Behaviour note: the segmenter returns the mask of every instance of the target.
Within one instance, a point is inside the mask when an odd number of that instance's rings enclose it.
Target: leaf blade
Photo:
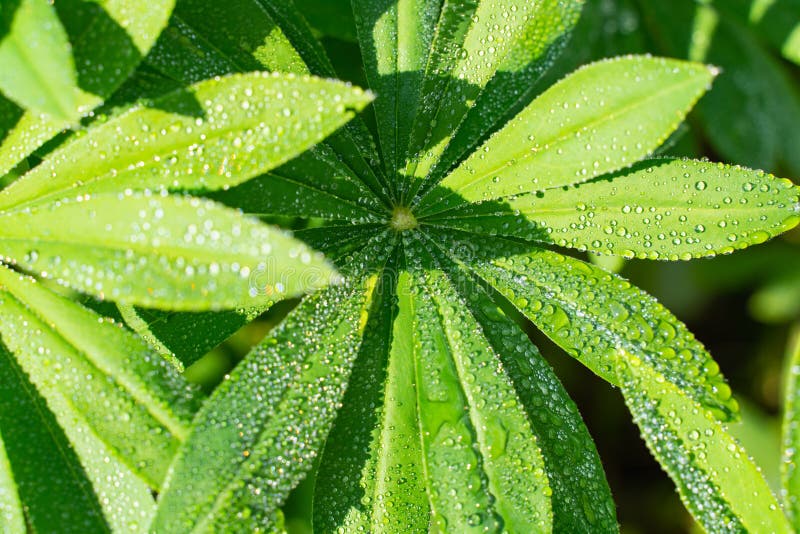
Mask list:
[[[324,286],[338,277],[325,260],[282,231],[270,228],[253,219],[212,202],[191,197],[145,195],[133,193],[129,196],[101,194],[82,201],[66,201],[6,214],[2,217],[4,230],[0,240],[8,252],[21,266],[59,279],[79,291],[128,304],[172,310],[197,311],[240,307],[249,308]],[[64,220],[71,220],[71,226],[65,227]]]
[[[636,356],[621,353],[619,367],[622,392],[649,448],[676,484],[683,502],[708,532],[739,530],[755,532],[793,532],[761,473],[738,442],[700,405],[689,398],[681,390]]]
[[[707,89],[716,71],[703,65],[646,56],[628,56],[593,63],[580,69],[547,90],[486,142],[441,182],[440,189],[426,198],[421,205],[420,216],[435,213],[455,205],[582,182],[608,172],[612,172],[636,162],[656,148],[676,129],[688,111]]]

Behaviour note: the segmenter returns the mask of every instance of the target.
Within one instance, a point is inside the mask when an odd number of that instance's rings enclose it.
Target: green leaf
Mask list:
[[[742,22],[750,25],[763,38],[776,48],[787,59],[800,65],[800,4],[795,0],[719,0],[713,3],[718,9],[732,15]]]
[[[21,160],[65,128],[74,127],[75,112],[86,114],[96,107],[122,83],[146,54],[166,24],[173,7],[174,0],[155,0],[143,4],[137,0],[103,0],[90,2],[82,0],[59,0],[54,5],[68,35],[76,69],[79,90],[75,96],[75,108],[70,111],[70,120],[31,113],[26,113],[18,119],[16,126],[0,143],[0,175],[4,174]]]
[[[781,477],[784,505],[787,517],[795,528],[800,528],[800,471],[797,467],[797,457],[800,452],[800,407],[800,347],[800,327],[795,326],[787,351],[788,356],[786,386],[784,401],[783,430],[783,446],[781,466]]]
[[[396,2],[377,2],[369,0],[353,0],[353,8],[367,79],[371,88],[382,96],[374,103],[385,170],[388,176],[393,176],[404,163],[405,153],[421,93],[420,73],[424,70],[442,2],[435,0],[400,0]]]
[[[420,203],[420,216],[442,211],[449,206],[545,189],[587,181],[591,178],[629,166],[654,150],[676,129],[688,111],[709,87],[716,71],[703,65],[668,59],[631,56],[594,63],[580,69],[546,91],[478,149],[440,183],[441,187]]]
[[[543,192],[510,197],[497,203],[489,202],[445,212],[429,220],[433,224],[482,233],[494,233],[543,241],[577,249],[632,258],[682,260],[725,253],[763,242],[794,227],[800,220],[800,190],[789,181],[758,171],[699,161],[685,160],[648,160],[608,178],[598,179],[571,187],[549,189]]]
[[[14,2],[5,2],[0,17],[0,63],[3,67],[0,71],[0,88],[5,95],[24,107],[48,114],[57,120],[71,121],[77,119],[76,99],[77,83],[75,69],[66,33],[53,8],[46,0],[19,0]]]
[[[153,487],[159,487],[179,443],[186,435],[198,403],[197,396],[184,380],[170,368],[140,340],[117,326],[104,322],[99,315],[44,288],[33,280],[3,267],[0,271],[0,314],[2,321],[0,328],[4,341],[15,353],[20,364],[45,397],[62,396],[99,437],[114,450],[114,454]],[[69,423],[69,414],[55,413],[63,427]]]
[[[712,63],[719,66],[722,72],[715,82],[713,91],[699,103],[697,110],[705,134],[715,151],[727,159],[750,167],[774,170],[781,164],[786,166],[792,174],[800,174],[800,153],[795,148],[800,142],[800,132],[795,126],[800,120],[800,95],[789,73],[764,46],[762,41],[748,28],[738,23],[722,7],[727,3],[718,1],[711,5],[690,0],[676,0],[667,4],[650,0],[639,0],[647,30],[659,43],[664,53]],[[694,21],[691,25],[684,23],[688,20]]]
[[[212,349],[227,339],[262,311],[263,306],[248,310],[229,310],[214,312],[174,312],[123,305],[118,305],[126,323],[144,339],[152,347],[181,371],[194,363]]]
[[[0,429],[5,440],[5,448],[25,512],[27,522],[36,532],[133,532],[142,530],[148,523],[156,510],[148,488],[124,467],[86,425],[64,397],[54,393],[43,399],[4,345],[0,344]]]
[[[470,264],[475,273],[491,285],[560,347],[607,381],[617,384],[614,362],[618,350],[623,349],[651,364],[695,400],[710,409],[721,419],[735,418],[737,404],[716,363],[685,326],[652,297],[634,287],[627,281],[590,264],[530,245],[494,238],[488,244],[468,234],[430,230],[431,236],[445,247],[455,251]]]
[[[420,185],[440,158],[469,111],[479,101],[485,107],[486,117],[477,119],[479,123],[486,120],[488,126],[508,111],[507,106],[514,103],[514,95],[503,95],[501,89],[505,89],[502,78],[511,78],[528,68],[538,71],[547,63],[548,50],[574,20],[582,2],[574,0],[560,1],[527,2],[519,0],[496,0],[473,3],[448,2],[443,9],[442,25],[438,34],[444,37],[435,42],[426,78],[443,77],[442,89],[433,91],[424,88],[425,101],[417,118],[410,152],[413,156],[404,174],[415,177],[416,186]],[[487,94],[485,101],[479,98],[494,78],[498,81],[493,90],[496,102]],[[405,197],[410,200],[415,191],[414,187]],[[524,75],[519,78],[521,87],[525,85]]]
[[[101,194],[0,215],[1,226],[0,239],[5,254],[15,258],[19,265],[60,281],[89,294],[127,304],[173,310],[195,311],[241,307],[250,308],[325,286],[338,277],[324,259],[282,231],[270,228],[251,218],[207,200],[185,197],[133,193],[129,195]]]
[[[651,451],[674,481],[685,505],[708,532],[755,532],[788,533],[792,530],[758,468],[739,444],[711,414],[647,362],[621,348],[618,363],[619,383],[629,408]]]
[[[338,82],[261,73],[253,73],[210,80],[160,98],[148,106],[136,107],[109,121],[94,128],[54,153],[35,169],[0,193],[0,208],[17,207],[28,203],[77,194],[165,188],[172,189],[218,189],[235,185],[278,166],[315,144],[339,127],[370,101],[372,96]]]
[[[153,525],[155,531],[215,532],[233,528],[249,530],[274,528],[274,514],[289,492],[309,469],[334,417],[362,337],[375,288],[375,279],[354,278],[346,285],[333,286],[309,297],[272,333],[247,356],[208,400],[196,417],[192,432],[173,464]],[[364,250],[351,261],[356,269],[370,265],[380,265],[386,254],[373,247]]]
[[[24,513],[18,495],[17,488],[3,442],[0,436],[0,525],[2,525],[2,532],[5,534],[26,533]]]

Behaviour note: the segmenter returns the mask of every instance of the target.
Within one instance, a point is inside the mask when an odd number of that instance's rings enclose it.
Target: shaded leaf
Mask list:
[[[611,177],[594,180],[573,187],[549,189],[540,193],[509,197],[502,203],[486,203],[452,210],[429,220],[433,224],[458,228],[479,233],[493,233],[539,240],[598,253],[640,258],[677,260],[726,253],[765,241],[792,228],[800,219],[800,190],[789,181],[758,171],[693,160],[647,160]]]
[[[783,428],[783,446],[781,462],[781,477],[783,497],[783,501],[787,517],[795,528],[800,527],[800,471],[797,467],[797,457],[800,452],[800,417],[798,397],[800,393],[800,352],[800,327],[795,326],[788,346],[787,355],[788,359],[784,403]]]
[[[160,98],[148,106],[136,107],[94,128],[54,153],[35,169],[0,193],[0,208],[11,208],[47,198],[60,198],[67,195],[165,188],[172,189],[217,189],[235,185],[278,166],[320,141],[348,120],[372,98],[368,94],[340,83],[315,79],[255,73],[209,80]]]
[[[24,513],[18,495],[17,488],[5,448],[1,436],[0,438],[0,523],[4,534],[24,533],[26,529]],[[4,346],[0,351],[6,352]],[[2,430],[2,425],[0,425],[0,430]],[[6,354],[1,355],[5,358]]]
[[[714,75],[714,70],[702,65],[667,59],[632,56],[598,62],[582,68],[544,92],[441,182],[441,187],[420,203],[420,216],[443,211],[448,206],[466,201],[479,201],[577,183],[631,165],[657,148],[678,126],[688,111],[707,89]]]
[[[153,487],[159,487],[179,443],[186,435],[198,404],[196,395],[186,382],[141,341],[123,329],[105,322],[95,313],[49,291],[33,280],[5,268],[0,268],[0,315],[3,319],[0,328],[4,341],[15,353],[20,364],[46,398],[52,395],[63,398],[71,406],[68,413],[56,413],[62,426],[70,424],[71,411],[75,411],[112,450],[117,458],[125,463]]]
[[[19,265],[57,279],[80,291],[123,303],[172,310],[203,310],[258,306],[326,285],[337,276],[326,261],[283,231],[267,227],[255,220],[213,202],[190,197],[138,194],[128,195],[102,194],[6,214],[2,216],[3,233],[0,237],[5,253],[15,258]]]
[[[651,451],[674,481],[685,505],[708,532],[757,532],[785,533],[793,532],[758,468],[739,444],[710,413],[645,361],[621,349],[619,361],[620,386],[629,408]]]
[[[732,15],[755,29],[757,33],[777,49],[787,59],[800,65],[800,4],[795,0],[773,0],[769,1],[749,0],[717,0],[714,4],[718,9]]]
[[[0,63],[3,67],[0,71],[0,88],[7,96],[22,106],[51,116],[57,120],[73,121],[77,118],[76,100],[77,82],[74,64],[66,33],[52,5],[45,0],[20,0],[4,3],[0,17],[2,27],[8,29],[4,34],[0,32]]]

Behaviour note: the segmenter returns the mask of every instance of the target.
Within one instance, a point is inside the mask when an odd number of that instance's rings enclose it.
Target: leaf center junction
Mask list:
[[[394,230],[400,232],[415,229],[418,225],[418,221],[409,208],[404,206],[396,206],[393,210],[390,225]]]

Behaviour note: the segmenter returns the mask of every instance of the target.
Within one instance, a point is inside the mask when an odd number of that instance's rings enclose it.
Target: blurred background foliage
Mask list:
[[[800,182],[800,0],[587,0],[582,19],[565,50],[536,89],[541,91],[577,67],[600,58],[632,53],[686,58],[716,65],[722,70],[711,92],[702,99],[685,124],[659,152],[666,155],[702,157],[759,168]],[[741,402],[743,418],[731,428],[759,463],[773,487],[778,485],[782,376],[788,339],[800,331],[800,227],[780,238],[733,255],[689,262],[669,263],[599,257],[589,259],[628,278],[653,294],[685,322],[716,358]],[[581,410],[598,447],[617,505],[623,533],[672,533],[697,531],[669,480],[649,454],[618,393],[560,351],[529,324],[528,333],[546,355]],[[349,0],[295,0],[328,52],[340,78],[366,87]],[[186,370],[189,377],[210,391],[249,349],[289,312],[297,301],[281,302],[249,325],[240,317],[231,316],[232,337],[203,356]],[[302,483],[286,504],[287,524],[293,532],[309,532],[310,484]],[[314,220],[274,221],[297,229],[314,225]]]

